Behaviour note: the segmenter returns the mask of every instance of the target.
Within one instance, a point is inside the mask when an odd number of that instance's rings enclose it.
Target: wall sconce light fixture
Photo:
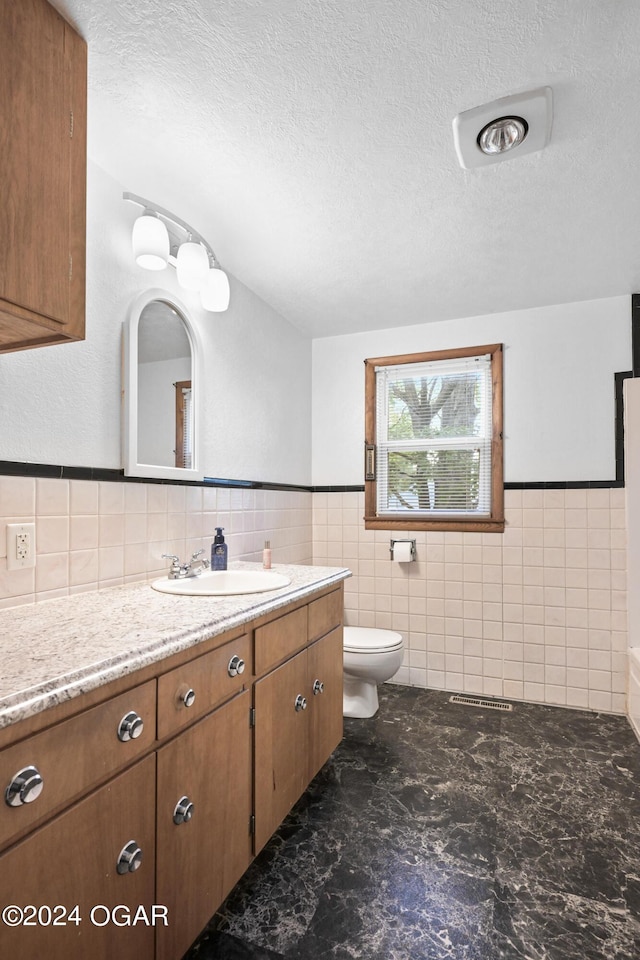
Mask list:
[[[123,199],[142,207],[142,213],[134,223],[132,237],[133,253],[137,264],[146,269],[160,270],[171,264],[176,268],[178,282],[184,289],[200,291],[202,307],[209,312],[221,312],[228,309],[230,297],[230,290],[228,277],[221,267],[212,249],[203,237],[188,224],[168,211],[132,193],[124,192]]]

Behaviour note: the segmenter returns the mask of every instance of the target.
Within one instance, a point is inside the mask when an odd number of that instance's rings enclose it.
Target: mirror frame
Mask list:
[[[202,373],[203,365],[201,339],[185,305],[168,291],[155,287],[136,297],[123,324],[122,414],[122,451],[125,476],[193,481],[203,480],[200,444]],[[193,468],[183,468],[141,463],[138,456],[138,336],[140,318],[145,308],[154,301],[161,301],[179,314],[184,324],[191,348],[192,363],[193,445]]]

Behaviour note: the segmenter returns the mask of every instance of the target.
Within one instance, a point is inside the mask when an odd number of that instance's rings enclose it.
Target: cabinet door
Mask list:
[[[139,960],[153,956],[154,930],[142,917],[136,924],[127,923],[126,917],[135,918],[137,907],[143,906],[146,917],[151,918],[155,886],[155,835],[153,818],[149,813],[155,802],[155,756],[150,756],[116,778],[14,847],[0,857],[0,906],[44,907],[32,925],[0,928],[0,944],[2,957],[19,957],[23,960],[68,960],[81,957],[93,960]],[[131,840],[142,850],[142,864],[132,872],[118,873],[117,864],[120,853]],[[119,924],[112,922],[106,912],[122,904],[116,914]],[[46,907],[52,908],[50,923]],[[66,911],[54,910],[58,905]]]
[[[342,739],[343,731],[343,634],[342,627],[338,627],[322,639],[309,646],[309,670],[310,728],[309,769],[308,778],[310,782]]]
[[[15,349],[84,336],[85,241],[86,115],[86,45],[46,0],[23,0],[19,3],[2,3],[3,26],[0,35],[0,216],[0,350]]]
[[[309,702],[307,671],[307,651],[305,650],[255,683],[255,853],[261,849],[302,794],[308,782],[308,728]],[[297,697],[306,698],[307,709],[296,708]]]
[[[157,960],[178,960],[186,951],[247,867],[251,858],[250,818],[251,814],[251,766],[250,693],[246,691],[195,724],[158,752],[157,869],[157,902],[168,907],[170,925],[157,928]],[[179,823],[174,822],[175,807],[183,796],[194,805],[191,818]]]

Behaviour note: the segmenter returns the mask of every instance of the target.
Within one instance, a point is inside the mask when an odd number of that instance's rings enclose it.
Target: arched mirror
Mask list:
[[[166,291],[153,289],[135,300],[124,326],[123,453],[125,475],[141,477],[192,480],[202,479],[198,453],[199,410],[198,403],[200,384],[199,368],[201,352],[196,331],[184,306]]]

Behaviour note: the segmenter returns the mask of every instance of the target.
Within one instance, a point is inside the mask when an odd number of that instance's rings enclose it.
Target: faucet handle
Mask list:
[[[200,549],[192,553],[191,559],[192,563],[194,561],[206,551],[204,549]]]
[[[181,568],[179,557],[175,555],[167,554],[162,554],[161,557],[165,559],[169,559],[171,561],[171,565],[169,573],[169,579],[177,579],[179,576]]]

